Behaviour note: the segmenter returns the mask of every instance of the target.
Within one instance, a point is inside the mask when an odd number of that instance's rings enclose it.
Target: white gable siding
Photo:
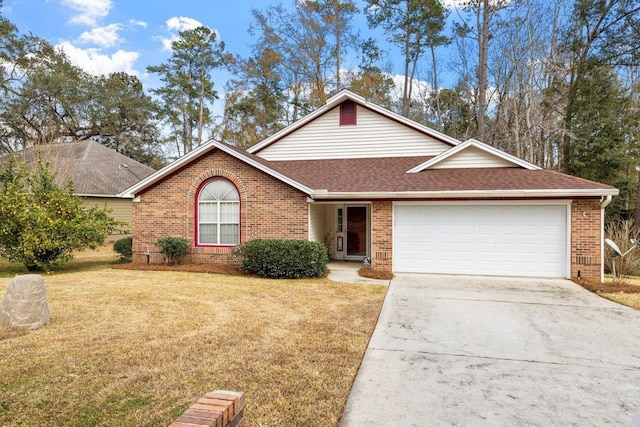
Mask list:
[[[362,107],[357,106],[357,126],[339,126],[339,106],[334,109],[255,154],[268,160],[276,161],[283,160],[305,160],[326,159],[400,157],[415,156],[435,156],[452,147],[451,146]]]
[[[429,169],[441,169],[464,168],[493,168],[518,167],[515,164],[492,154],[475,147],[469,147],[429,167]]]

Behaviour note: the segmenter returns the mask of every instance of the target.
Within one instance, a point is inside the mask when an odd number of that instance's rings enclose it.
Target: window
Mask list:
[[[197,223],[198,227],[197,234],[199,245],[235,245],[239,243],[239,232],[240,204],[239,193],[233,184],[224,179],[218,178],[207,182],[200,190],[197,201],[198,206],[197,215]]]
[[[356,106],[355,102],[351,101],[344,101],[340,106],[340,126],[347,125],[356,125]]]

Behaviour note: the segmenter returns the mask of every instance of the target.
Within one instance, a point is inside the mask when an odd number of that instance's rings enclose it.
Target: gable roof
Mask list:
[[[442,165],[446,160],[451,159],[456,156],[460,156],[465,151],[470,151],[474,149],[478,150],[484,154],[489,158],[494,158],[502,161],[507,164],[511,164],[512,167],[519,167],[530,170],[540,170],[541,168],[524,160],[518,158],[474,139],[470,139],[456,146],[427,161],[416,166],[407,171],[407,173],[417,173],[429,169],[435,169],[438,165]]]
[[[155,170],[93,140],[86,140],[67,143],[62,143],[32,146],[18,152],[4,155],[0,157],[0,163],[6,162],[12,157],[16,157],[21,161],[27,162],[28,167],[35,166],[39,154],[43,161],[50,163],[51,168],[56,174],[56,182],[61,185],[70,180],[74,183],[75,194],[82,196],[116,197],[119,193],[152,174]]]
[[[539,169],[504,168],[429,169],[419,173],[405,173],[411,167],[434,159],[432,158],[393,157],[385,158],[290,161],[270,162],[283,173],[315,190],[311,196],[315,199],[351,199],[355,200],[388,198],[395,199],[428,198],[432,199],[453,198],[520,198],[599,197],[618,194],[618,190],[610,186],[557,172]]]
[[[298,190],[315,200],[416,199],[475,198],[553,198],[598,197],[617,195],[619,191],[613,187],[560,173],[546,170],[473,139],[463,143],[368,102],[346,90],[331,98],[325,106],[246,151],[220,142],[210,141],[124,191],[122,196],[133,197],[159,182],[168,178],[200,157],[214,150],[220,150],[237,159]],[[386,118],[405,124],[413,129],[437,138],[451,148],[433,155],[375,156],[361,157],[267,159],[261,156],[262,150],[290,135],[347,100],[351,100]],[[295,149],[314,148],[298,144]],[[324,136],[329,140],[333,133]]]
[[[191,162],[215,149],[220,150],[245,163],[250,165],[275,178],[308,195],[313,194],[313,189],[310,188],[285,175],[273,168],[269,162],[246,151],[230,145],[211,140],[173,162],[169,165],[151,175],[132,186],[124,190],[120,195],[123,197],[132,197],[149,187],[163,180]]]
[[[317,119],[326,114],[344,102],[351,101],[364,108],[378,115],[407,127],[417,132],[430,137],[443,143],[447,146],[455,146],[461,143],[459,140],[430,128],[370,102],[366,101],[366,99],[347,90],[343,90],[326,101],[325,105],[261,142],[247,149],[248,153],[258,154],[275,143],[280,141],[291,134],[306,126]]]

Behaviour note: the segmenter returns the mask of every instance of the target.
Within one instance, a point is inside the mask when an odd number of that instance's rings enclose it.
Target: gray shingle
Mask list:
[[[35,146],[27,148],[20,152],[5,155],[0,157],[0,164],[9,160],[10,156],[18,156],[20,161],[25,161],[31,166],[35,164],[39,153],[42,159],[50,163],[52,170],[56,172],[56,181],[61,185],[70,179],[74,184],[76,194],[87,195],[114,196],[153,173],[153,169],[94,141],[88,140],[74,142]]]

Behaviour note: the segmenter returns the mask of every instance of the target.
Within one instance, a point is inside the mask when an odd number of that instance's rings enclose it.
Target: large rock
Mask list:
[[[50,322],[50,314],[46,294],[46,288],[42,276],[34,274],[28,274],[15,277],[11,282],[0,305],[0,324],[7,325],[14,328],[31,330],[36,329]]]

